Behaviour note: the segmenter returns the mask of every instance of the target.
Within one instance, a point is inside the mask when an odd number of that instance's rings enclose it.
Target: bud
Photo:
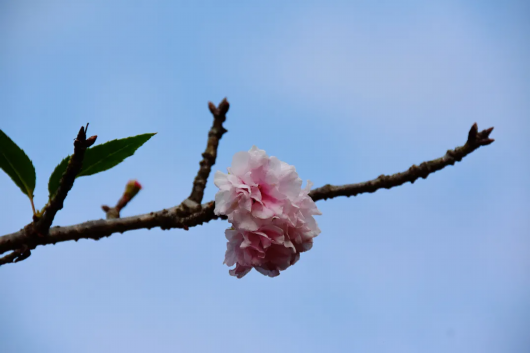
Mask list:
[[[136,180],[130,180],[126,185],[125,191],[115,207],[110,207],[106,205],[102,206],[103,211],[107,214],[107,219],[111,219],[120,218],[120,213],[123,208],[127,205],[142,188],[141,184]]]
[[[124,196],[128,197],[130,201],[142,188],[141,184],[136,180],[130,180],[126,185]]]
[[[93,135],[95,136],[92,136],[87,139],[86,140],[86,146],[87,148],[93,145],[95,142],[97,138],[97,135]]]

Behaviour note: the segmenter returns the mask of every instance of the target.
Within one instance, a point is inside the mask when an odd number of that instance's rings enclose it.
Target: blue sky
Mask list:
[[[226,170],[234,153],[255,145],[296,167],[302,179],[314,181],[315,186],[363,181],[441,156],[448,149],[463,144],[474,121],[482,128],[494,126],[495,144],[478,150],[462,162],[410,185],[360,196],[318,202],[321,232],[312,249],[294,266],[272,280],[254,271],[241,280],[230,277],[224,264],[226,222],[218,221],[185,231],[138,230],[99,241],[84,240],[36,249],[26,262],[0,267],[0,352],[292,352],[444,352],[525,353],[530,347],[530,227],[529,144],[530,82],[530,4],[524,1],[233,1],[23,1],[0,2],[0,127],[28,153],[37,170],[36,204],[41,208],[47,198],[47,179],[61,159],[72,152],[72,141],[80,126],[90,122],[89,133],[98,135],[98,142],[149,132],[158,132],[136,155],[108,172],[77,180],[54,224],[67,225],[105,216],[99,206],[116,202],[129,178],[137,178],[145,187],[123,213],[125,217],[173,206],[188,196],[212,120],[206,104],[227,97],[232,104],[214,170]],[[31,220],[30,204],[5,174],[0,174],[0,233],[14,232]],[[204,200],[214,198],[216,189],[210,179]]]

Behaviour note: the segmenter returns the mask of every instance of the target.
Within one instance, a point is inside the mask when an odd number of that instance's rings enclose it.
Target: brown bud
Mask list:
[[[468,137],[468,141],[474,141],[476,140],[476,136],[478,132],[478,128],[477,123],[474,123],[469,132]]]
[[[489,137],[490,133],[493,131],[494,127],[491,127],[483,131],[481,132],[483,133],[481,133],[484,138]]]
[[[214,115],[218,114],[218,110],[216,106],[211,102],[209,102],[208,105],[209,109],[213,115]]]
[[[86,146],[87,148],[93,145],[95,142],[97,138],[97,135],[96,135],[89,137],[86,141]]]
[[[228,112],[230,105],[226,98],[225,97],[219,105],[218,108],[221,115],[225,115]]]

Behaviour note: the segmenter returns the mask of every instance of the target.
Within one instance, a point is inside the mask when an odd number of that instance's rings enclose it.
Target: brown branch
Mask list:
[[[5,257],[0,258],[0,265],[1,265],[14,262],[15,263],[26,259],[31,255],[31,251],[30,251],[28,246],[24,244],[23,244],[21,248],[19,249],[13,250],[10,254],[3,256]]]
[[[191,212],[183,211],[181,205],[169,209],[131,217],[115,219],[90,221],[68,227],[52,227],[46,237],[36,237],[31,224],[17,232],[0,237],[0,254],[10,251],[14,251],[0,259],[0,265],[21,259],[30,255],[30,250],[38,246],[73,240],[86,239],[98,240],[103,237],[107,237],[115,233],[121,233],[132,230],[159,227],[165,230],[173,228],[187,229],[218,218],[226,219],[214,214],[215,203],[212,201],[205,204]],[[407,182],[413,182],[420,177],[425,178],[430,174],[456,162],[460,160],[480,147],[491,143],[495,140],[488,138],[493,128],[479,132],[475,123],[470,131],[465,145],[448,151],[442,158],[422,163],[418,166],[413,166],[406,171],[389,176],[381,176],[368,182],[339,186],[326,185],[310,192],[310,196],[316,201],[341,196],[351,196],[366,192],[370,193],[382,188],[391,188]]]
[[[81,170],[85,152],[87,148],[91,146],[96,140],[97,136],[93,136],[87,139],[86,135],[88,123],[86,127],[81,127],[76,139],[74,141],[74,152],[70,159],[66,170],[62,176],[57,192],[45,208],[41,217],[35,217],[34,222],[34,227],[37,234],[46,235],[50,228],[56,214],[59,210],[63,208],[65,198],[73,186],[76,176]]]
[[[200,163],[200,168],[194,180],[192,191],[187,200],[189,200],[199,205],[202,201],[208,177],[211,171],[211,167],[215,164],[219,142],[223,135],[227,130],[223,127],[223,123],[226,119],[226,114],[229,109],[229,104],[226,98],[217,107],[211,102],[209,102],[209,107],[214,119],[213,124],[209,132],[206,150],[202,155],[203,159]]]
[[[382,175],[375,179],[365,182],[338,186],[334,186],[329,184],[311,191],[309,195],[316,201],[341,196],[355,196],[362,193],[372,193],[382,188],[390,189],[408,182],[414,183],[419,177],[426,179],[428,175],[444,168],[449,165],[453,165],[480,147],[490,144],[495,140],[488,138],[494,127],[478,132],[478,125],[475,123],[470,130],[468,136],[468,140],[464,146],[458,147],[453,150],[448,150],[444,156],[440,158],[422,163],[418,166],[414,165],[404,172],[398,173],[391,175]]]
[[[100,238],[107,237],[115,233],[123,233],[127,231],[139,229],[148,229],[159,227],[164,230],[175,228],[180,228],[185,229],[196,226],[214,219],[223,218],[214,214],[215,203],[212,201],[202,205],[200,210],[190,215],[183,217],[179,216],[179,210],[177,206],[173,208],[131,217],[105,220],[95,220],[86,222],[71,226],[63,227],[57,226],[50,229],[48,235],[44,237],[40,237],[32,236],[31,232],[27,232],[27,227],[18,232],[6,235],[0,237],[0,254],[12,250],[22,248],[27,245],[28,249],[33,249],[40,245],[48,245],[71,240],[88,239],[99,240]]]

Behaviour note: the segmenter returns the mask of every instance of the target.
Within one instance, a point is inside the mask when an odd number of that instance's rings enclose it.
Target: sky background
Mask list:
[[[481,129],[494,126],[495,143],[480,149],[462,161],[413,184],[369,194],[317,202],[323,215],[317,218],[322,231],[311,251],[304,253],[298,263],[274,279],[253,271],[241,280],[229,276],[224,260],[226,221],[216,221],[188,230],[137,230],[98,241],[84,240],[37,248],[27,261],[0,267],[0,353],[162,352],[206,352],[525,353],[530,351],[530,189],[529,176],[530,78],[530,1],[501,1],[198,1],[41,1],[0,1],[0,128],[28,153],[37,170],[36,204],[40,209],[47,200],[47,179],[57,164],[73,150],[72,141],[80,127],[90,121],[89,134],[98,134],[98,143],[148,132],[159,132],[132,157],[108,172],[77,180],[54,224],[67,225],[104,217],[100,205],[116,203],[128,179],[137,178],[145,188],[122,213],[123,217],[174,206],[189,195],[212,121],[206,102],[220,102],[226,95],[231,104],[215,170],[226,171],[234,153],[256,146],[296,167],[300,177],[318,186],[366,181],[443,155],[447,149],[464,144],[471,125],[476,121]],[[0,173],[0,235],[16,231],[32,220],[29,201],[4,173]],[[213,200],[216,190],[210,177],[204,201]]]

